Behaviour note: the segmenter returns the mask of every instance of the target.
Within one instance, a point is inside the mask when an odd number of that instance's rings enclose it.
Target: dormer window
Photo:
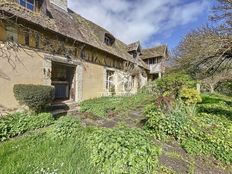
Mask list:
[[[104,42],[106,45],[111,46],[112,46],[115,41],[115,38],[111,35],[108,33],[105,34]]]
[[[35,0],[18,0],[19,4],[24,7],[32,11],[35,11]]]
[[[133,43],[132,43],[128,45],[128,53],[132,55],[134,59],[135,58],[137,58],[140,54],[141,56],[141,49],[140,42],[138,41]]]
[[[137,57],[137,52],[135,50],[132,54],[134,59],[135,58]]]

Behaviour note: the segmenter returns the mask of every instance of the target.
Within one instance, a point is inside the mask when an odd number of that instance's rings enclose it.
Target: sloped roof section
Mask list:
[[[128,52],[139,50],[137,49],[140,48],[140,42],[138,41],[133,43],[132,43],[128,45]]]
[[[162,57],[167,58],[168,54],[167,56],[167,45],[161,45],[153,48],[145,49],[142,50],[142,54],[141,57],[143,60],[146,59],[157,57]]]
[[[0,11],[3,11],[7,13],[26,20],[42,27],[78,41],[94,47],[113,55],[124,60],[136,63],[143,68],[148,69],[148,67],[144,65],[141,61],[133,59],[133,58],[128,52],[128,46],[124,43],[117,39],[115,39],[114,45],[109,46],[104,43],[104,37],[106,33],[110,34],[110,32],[90,21],[82,17],[71,10],[66,11],[49,2],[49,0],[45,0],[42,8],[43,13],[38,14],[24,8],[17,4],[16,0],[0,0]]]

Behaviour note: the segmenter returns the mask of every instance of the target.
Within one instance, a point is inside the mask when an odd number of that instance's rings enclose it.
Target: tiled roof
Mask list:
[[[45,0],[42,7],[43,13],[38,14],[28,10],[23,7],[19,5],[13,0],[0,0],[0,11],[3,11],[7,13],[26,20],[41,26],[46,29],[59,33],[65,36],[86,44],[102,50],[122,59],[135,63],[138,63],[138,65],[147,69],[147,65],[142,62],[144,61],[134,59],[128,52],[128,45],[117,39],[115,39],[114,45],[109,46],[104,43],[104,37],[106,33],[110,33],[108,31],[92,22],[82,17],[71,10],[66,11],[50,3],[49,0]],[[46,14],[49,13],[49,15]]]

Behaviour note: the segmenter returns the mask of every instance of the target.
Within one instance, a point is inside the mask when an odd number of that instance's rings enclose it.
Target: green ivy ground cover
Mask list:
[[[109,174],[113,173],[115,174],[128,173],[133,174],[148,173],[146,174],[152,173],[156,170],[159,156],[161,149],[155,145],[146,133],[141,130],[124,128],[124,127],[114,129],[88,128],[82,127],[79,121],[73,117],[67,116],[58,120],[46,130],[39,132],[38,131],[22,137],[1,143],[0,144],[0,165],[1,163],[0,173],[35,174],[47,173],[48,174],[65,174],[69,173],[76,174],[95,174],[102,173]]]
[[[19,113],[15,113],[15,114],[8,115],[3,118],[0,119],[0,141],[4,141],[8,139],[22,134],[26,132],[26,131],[33,130],[40,128],[45,127],[53,123],[54,121],[54,119],[51,114],[47,113],[36,114]]]
[[[181,105],[175,106],[171,112],[166,113],[158,109],[154,104],[150,105],[146,108],[145,113],[148,119],[146,126],[157,138],[162,139],[166,137],[172,137],[179,141],[181,145],[185,150],[191,154],[196,155],[205,155],[212,156],[221,161],[228,164],[232,164],[232,122],[231,118],[232,112],[231,103],[232,99],[225,96],[211,95],[203,95],[203,101],[196,106],[197,112],[191,108],[185,105]]]

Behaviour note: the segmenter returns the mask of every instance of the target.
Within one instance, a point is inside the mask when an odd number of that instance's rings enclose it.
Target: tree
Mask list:
[[[219,84],[224,82],[231,81],[232,81],[232,74],[231,70],[230,72],[224,71],[226,72],[222,72],[206,78],[202,80],[202,83],[206,85],[209,89],[210,92],[213,93]]]
[[[232,31],[232,0],[217,0],[217,1],[216,5],[213,6],[212,11],[212,16],[211,14],[210,19],[214,22],[219,22],[220,28],[221,31],[223,32],[230,33],[231,35]]]
[[[230,72],[232,69],[232,0],[216,0],[215,4],[212,8],[212,15],[210,16],[210,20],[213,27],[205,26],[192,31],[184,37],[182,41],[176,49],[174,54],[176,68],[184,68],[197,78],[205,78],[226,71]]]
[[[203,27],[195,30],[186,35],[175,51],[176,63],[177,68],[184,68],[194,76],[197,78],[201,78],[205,77],[210,76],[216,73],[219,73],[226,70],[231,71],[232,63],[232,35],[227,35],[229,34],[222,33],[215,28],[211,28],[207,26]]]

